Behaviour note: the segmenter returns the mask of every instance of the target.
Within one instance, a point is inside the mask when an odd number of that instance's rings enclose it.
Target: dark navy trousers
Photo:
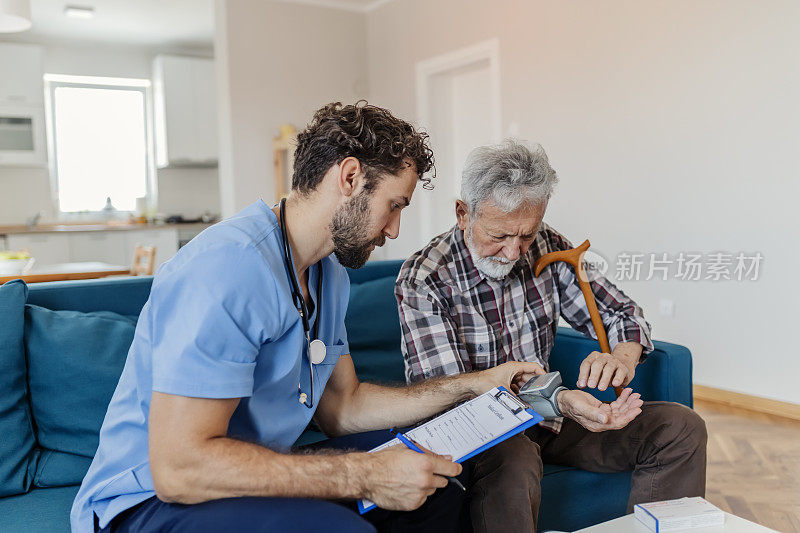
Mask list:
[[[300,498],[247,497],[220,499],[192,505],[165,503],[153,497],[115,517],[101,533],[204,532],[312,532],[316,533],[363,532],[431,532],[440,533],[470,531],[467,495],[452,484],[432,494],[421,508],[410,512],[389,511],[378,509],[359,515],[354,501],[334,501]],[[382,430],[336,438],[307,447],[314,449],[335,449],[368,450],[390,439],[389,431]],[[466,469],[460,477],[463,484],[467,486]]]

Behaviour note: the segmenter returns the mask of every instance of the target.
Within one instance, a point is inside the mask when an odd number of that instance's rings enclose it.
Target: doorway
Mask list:
[[[421,248],[433,237],[447,230],[455,224],[454,201],[460,197],[461,171],[467,155],[476,146],[500,142],[501,132],[500,102],[499,47],[498,38],[419,62],[416,66],[416,86],[418,125],[430,134],[430,140],[435,156],[437,172],[433,190],[418,190],[415,196],[419,199],[405,217],[404,226],[392,255],[408,256]]]

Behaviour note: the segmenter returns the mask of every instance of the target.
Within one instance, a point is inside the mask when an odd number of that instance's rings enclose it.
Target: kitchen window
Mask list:
[[[67,216],[83,213],[98,214],[106,205],[107,197],[117,211],[130,212],[136,210],[136,199],[142,197],[151,198],[154,184],[152,137],[148,113],[150,80],[44,75],[48,99],[48,123],[52,186],[58,212]]]

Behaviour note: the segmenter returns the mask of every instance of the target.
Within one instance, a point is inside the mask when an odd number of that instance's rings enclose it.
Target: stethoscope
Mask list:
[[[314,340],[312,341],[308,310],[301,290],[297,280],[287,233],[285,217],[285,197],[280,201],[280,225],[283,244],[284,262],[292,289],[292,296],[293,302],[300,315],[303,325],[306,342],[306,351],[309,364],[310,388],[310,395],[303,392],[300,382],[298,385],[298,401],[308,408],[313,408],[314,382],[314,372],[313,365],[322,363],[326,356],[326,346],[318,337],[321,307],[323,272],[321,261],[317,263],[318,276],[316,294],[317,318],[314,324],[313,336]]]

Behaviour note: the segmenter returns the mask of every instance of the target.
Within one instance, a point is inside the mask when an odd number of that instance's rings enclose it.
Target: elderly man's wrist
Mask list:
[[[560,411],[563,416],[568,417],[569,403],[569,389],[562,389],[557,391],[555,400],[559,411]]]
[[[613,356],[630,365],[637,365],[643,352],[643,346],[635,342],[625,342],[617,345],[612,351]]]

